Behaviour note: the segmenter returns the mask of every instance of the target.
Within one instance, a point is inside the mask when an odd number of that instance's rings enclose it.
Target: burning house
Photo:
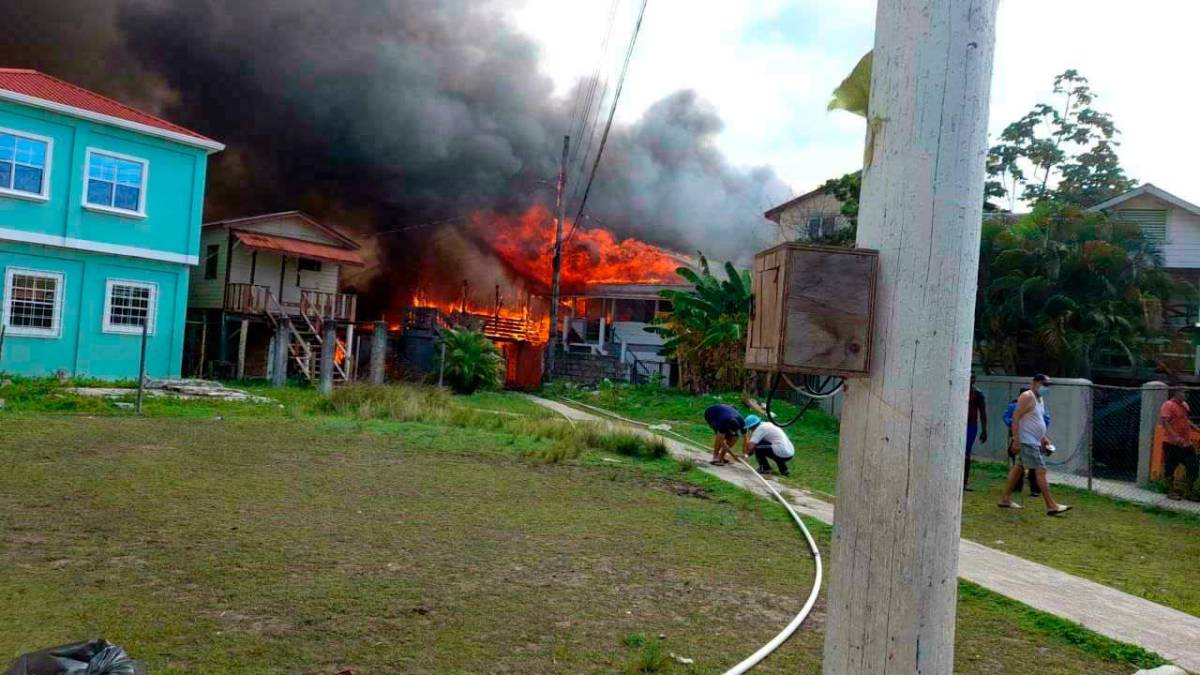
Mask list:
[[[390,324],[406,335],[401,353],[407,369],[421,371],[434,368],[434,334],[439,326],[472,326],[484,332],[501,347],[508,361],[508,385],[522,387],[537,386],[542,368],[541,358],[552,329],[549,320],[554,221],[547,208],[536,206],[512,216],[486,212],[474,212],[462,233],[438,238],[413,293],[394,296]],[[555,376],[587,381],[603,379],[645,381],[656,375],[668,381],[671,369],[660,353],[662,338],[644,330],[658,313],[669,308],[659,294],[664,288],[686,288],[674,270],[687,260],[660,247],[630,238],[622,239],[601,228],[578,229],[568,224],[563,246],[559,322],[552,331],[561,338],[563,356],[556,360]]]

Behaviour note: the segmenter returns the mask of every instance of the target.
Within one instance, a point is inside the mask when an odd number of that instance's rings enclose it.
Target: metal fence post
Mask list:
[[[142,407],[144,391],[146,364],[146,356],[148,337],[148,326],[149,320],[144,320],[142,327],[140,358],[137,393],[135,411],[139,416],[142,412]]]

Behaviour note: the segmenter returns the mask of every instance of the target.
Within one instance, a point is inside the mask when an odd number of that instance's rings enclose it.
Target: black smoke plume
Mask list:
[[[551,203],[562,135],[570,128],[573,98],[554,98],[551,81],[540,73],[537,46],[506,21],[510,3],[482,0],[8,0],[0,5],[0,65],[36,68],[151,111],[224,142],[228,149],[211,159],[206,214],[209,219],[299,208],[366,233],[380,232],[384,274],[390,285],[413,285],[424,246],[436,245],[438,227],[452,227],[473,209],[520,210],[535,202]],[[722,124],[714,108],[687,90],[668,95],[633,125],[614,129],[588,206],[589,223],[687,253],[699,249],[718,258],[747,259],[768,232],[760,213],[789,192],[768,167],[742,170],[732,166],[713,145]],[[652,16],[641,39],[654,40]]]

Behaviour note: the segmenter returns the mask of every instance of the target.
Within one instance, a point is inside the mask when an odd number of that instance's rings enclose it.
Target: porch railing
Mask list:
[[[231,283],[226,286],[224,305],[226,311],[243,314],[267,314],[268,302],[271,295],[271,289],[266,286],[242,283]]]
[[[322,318],[331,318],[341,321],[355,321],[357,296],[352,294],[328,293],[318,291],[301,289],[300,294],[300,306],[302,314],[313,314]]]
[[[332,317],[336,321],[352,322],[356,320],[357,295],[330,293],[301,289],[299,301],[276,300],[280,310],[284,313],[294,316],[308,315],[324,319]],[[269,298],[273,297],[273,290],[267,286],[243,283],[231,283],[226,286],[225,301],[225,311],[242,314],[269,314]]]

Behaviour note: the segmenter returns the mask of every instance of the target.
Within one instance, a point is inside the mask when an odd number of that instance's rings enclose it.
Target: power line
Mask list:
[[[627,50],[604,130],[600,142],[574,223],[570,232],[564,240],[564,244],[571,239],[583,215],[589,194],[599,166],[612,126],[616,110],[631,61],[632,56],[644,17],[649,0],[642,0],[640,11]]]
[[[577,103],[581,99],[585,99],[582,109],[577,109],[575,113],[581,113],[581,118],[573,113],[572,120],[571,135],[578,140],[572,148],[568,164],[574,165],[576,157],[584,146],[580,141],[584,136],[584,130],[591,125],[593,129],[587,132],[589,136],[593,135],[596,117],[602,104],[604,92],[607,86],[607,76],[598,102],[596,96],[602,70],[608,54],[614,29],[616,13],[621,0],[611,0],[606,29],[597,54],[596,64],[592,76],[586,85],[580,87]],[[587,154],[590,150],[590,144],[581,157],[581,171]],[[575,124],[577,119],[581,123],[576,131]],[[597,103],[593,113],[593,102]],[[586,88],[588,94],[582,95]]]

